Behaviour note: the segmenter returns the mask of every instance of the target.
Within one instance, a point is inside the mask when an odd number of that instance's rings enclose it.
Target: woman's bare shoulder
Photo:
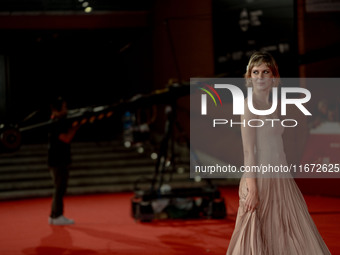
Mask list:
[[[249,119],[254,118],[257,116],[249,110],[248,103],[248,97],[244,99],[244,118]]]

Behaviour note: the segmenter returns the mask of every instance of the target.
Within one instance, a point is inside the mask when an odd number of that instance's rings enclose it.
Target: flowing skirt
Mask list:
[[[257,178],[257,182],[259,198],[259,202],[258,206],[254,212],[246,212],[244,207],[245,201],[248,191],[245,178],[241,178],[239,189],[239,207],[234,231],[227,251],[227,255],[320,255],[331,254],[317,229],[309,213],[304,198],[295,182],[294,178]]]

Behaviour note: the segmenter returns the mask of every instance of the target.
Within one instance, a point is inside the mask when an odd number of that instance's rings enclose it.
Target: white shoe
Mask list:
[[[67,218],[62,215],[56,218],[53,218],[49,217],[48,222],[49,224],[54,225],[69,225],[74,224],[74,220],[70,219]]]

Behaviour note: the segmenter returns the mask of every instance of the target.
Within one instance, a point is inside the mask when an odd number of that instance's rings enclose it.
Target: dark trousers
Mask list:
[[[61,167],[50,167],[50,171],[51,173],[54,186],[54,190],[53,195],[52,204],[50,217],[53,218],[59,217],[59,216],[63,215],[63,198],[66,192],[67,188],[68,181],[69,171],[67,166],[63,166]]]

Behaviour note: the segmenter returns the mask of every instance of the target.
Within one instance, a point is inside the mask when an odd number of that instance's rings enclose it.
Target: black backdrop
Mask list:
[[[288,77],[297,77],[298,73],[297,48],[296,20],[294,0],[212,0],[213,8],[213,28],[215,71],[216,75],[223,75],[229,77],[242,77],[246,71],[246,67],[249,57],[254,50],[265,50],[271,53],[275,57],[278,62],[281,76]]]
[[[9,76],[8,87],[7,117],[16,122],[21,120],[30,112],[48,107],[50,99],[57,95],[63,95],[68,101],[71,108],[114,103],[121,99],[131,97],[135,94],[149,92],[152,88],[152,58],[151,31],[147,28],[120,28],[122,29],[64,30],[3,30],[0,34],[0,53],[6,57]]]

